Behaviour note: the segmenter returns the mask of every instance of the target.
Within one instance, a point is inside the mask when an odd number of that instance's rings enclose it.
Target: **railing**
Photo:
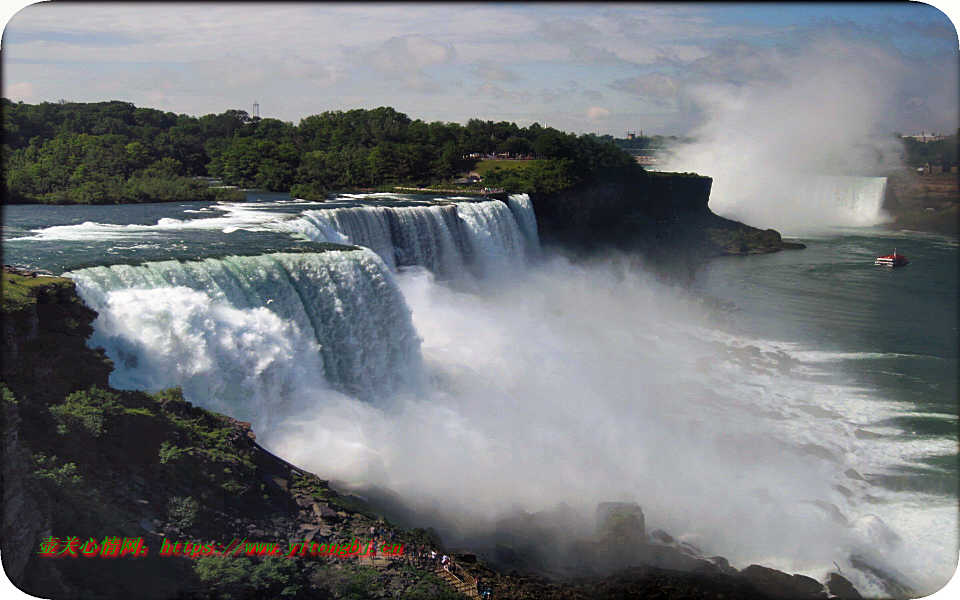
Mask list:
[[[449,569],[444,568],[436,559],[416,556],[415,551],[398,555],[384,554],[378,554],[377,558],[381,558],[392,561],[400,560],[421,569],[432,570],[458,592],[470,598],[482,598],[477,588],[477,579],[465,570],[451,559],[449,563]],[[376,565],[370,557],[359,557],[361,564],[366,559],[367,564]]]
[[[401,557],[408,563],[420,568],[426,568],[432,570],[451,586],[458,592],[472,598],[480,598],[481,596],[477,589],[477,580],[467,572],[458,564],[451,559],[448,565],[449,569],[445,568],[434,559],[426,558],[419,558],[412,555],[405,554]]]

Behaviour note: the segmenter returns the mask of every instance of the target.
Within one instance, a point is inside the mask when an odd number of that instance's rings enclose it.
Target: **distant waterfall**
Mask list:
[[[180,384],[187,398],[265,426],[294,393],[331,387],[371,401],[408,387],[420,375],[420,341],[414,329],[408,308],[388,269],[374,252],[365,250],[233,257],[192,262],[166,261],[134,266],[119,265],[88,268],[70,273],[85,304],[100,312],[90,344],[104,347],[117,366],[110,382],[118,388],[155,390]]]
[[[455,277],[467,267],[481,276],[524,261],[526,256],[534,256],[540,252],[533,209],[526,194],[509,197],[509,206],[497,200],[425,206],[359,206],[305,211],[300,218],[281,223],[278,227],[304,234],[311,240],[360,245],[375,251],[391,269],[407,266],[422,266],[442,277]]]
[[[884,221],[886,216],[882,208],[887,182],[886,177],[828,176],[821,176],[811,181],[803,192],[815,202],[821,210],[836,211],[837,223],[852,226],[869,226],[876,225]]]
[[[731,174],[723,173],[715,176],[710,202],[710,209],[722,216],[742,221],[747,224],[763,228],[773,228],[788,236],[837,227],[868,227],[881,224],[889,218],[883,207],[887,179],[883,177],[841,176],[817,176],[785,172],[745,172],[741,170]]]

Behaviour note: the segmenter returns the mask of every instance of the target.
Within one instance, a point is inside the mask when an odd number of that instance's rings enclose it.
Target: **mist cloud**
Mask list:
[[[773,227],[790,232],[806,227],[875,224],[880,217],[846,218],[828,202],[810,203],[817,176],[881,176],[899,165],[901,145],[891,134],[891,120],[899,107],[911,66],[894,52],[872,45],[836,38],[821,38],[795,54],[730,46],[722,54],[695,61],[695,67],[714,79],[684,86],[679,93],[702,113],[705,122],[691,132],[697,143],[676,148],[676,157],[666,168],[701,173],[715,178],[710,205],[714,211],[764,228]],[[748,73],[755,74],[748,82],[738,83]]]

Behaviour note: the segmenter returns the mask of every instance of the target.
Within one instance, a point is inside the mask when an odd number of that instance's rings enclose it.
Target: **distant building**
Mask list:
[[[942,140],[946,138],[946,135],[938,134],[926,134],[923,130],[921,134],[905,135],[902,136],[903,140],[908,138],[913,139],[922,143],[927,143]]]
[[[628,132],[627,135],[627,139],[630,140],[635,139],[635,134],[633,133]]]
[[[923,169],[923,174],[931,174],[954,173],[958,173],[958,164],[956,161],[950,162],[944,160],[940,160],[933,163],[927,162],[922,169]]]

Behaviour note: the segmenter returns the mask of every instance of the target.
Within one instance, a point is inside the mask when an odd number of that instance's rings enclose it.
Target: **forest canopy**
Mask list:
[[[258,188],[315,198],[328,189],[366,188],[390,185],[438,185],[471,171],[480,159],[493,156],[516,161],[525,168],[500,168],[487,173],[483,184],[513,192],[555,192],[603,181],[630,181],[647,175],[628,153],[610,141],[570,134],[535,123],[524,129],[513,123],[471,119],[466,124],[416,121],[390,107],[331,111],[303,118],[298,125],[276,119],[252,117],[243,109],[196,117],[137,106],[121,101],[91,103],[59,102],[33,105],[2,99],[4,124],[3,153],[5,169],[3,192],[4,202],[101,203],[224,198],[238,191],[210,187],[198,177],[215,177],[227,185]]]

